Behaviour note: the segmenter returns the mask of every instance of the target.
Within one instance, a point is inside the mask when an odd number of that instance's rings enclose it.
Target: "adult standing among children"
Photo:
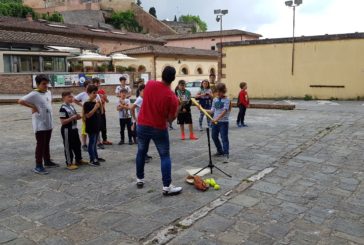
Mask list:
[[[173,195],[180,194],[182,190],[182,187],[176,187],[171,184],[171,165],[169,136],[167,127],[167,123],[176,119],[178,106],[178,99],[171,89],[171,83],[175,80],[176,70],[172,67],[168,66],[164,68],[162,75],[162,81],[150,81],[148,82],[144,91],[143,104],[139,113],[137,129],[138,145],[138,150],[136,160],[137,187],[141,189],[144,185],[144,175],[145,159],[149,146],[150,141],[153,140],[156,146],[161,159],[161,167],[163,186],[163,195]]]
[[[55,163],[51,160],[50,153],[50,142],[52,133],[53,125],[52,102],[52,98],[51,93],[48,89],[49,81],[48,77],[44,75],[37,75],[35,78],[37,88],[22,98],[17,102],[21,105],[32,109],[32,121],[33,127],[35,134],[36,140],[36,144],[35,155],[36,165],[33,171],[38,174],[49,174],[44,167],[59,167],[59,165]]]

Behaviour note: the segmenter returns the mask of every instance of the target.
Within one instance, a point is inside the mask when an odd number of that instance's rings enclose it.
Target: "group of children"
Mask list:
[[[61,133],[63,140],[66,163],[68,170],[76,170],[80,165],[89,164],[96,167],[106,160],[99,157],[97,149],[113,143],[107,140],[106,111],[106,105],[109,101],[105,91],[101,89],[99,79],[95,78],[84,83],[85,91],[73,97],[72,92],[68,91],[62,93],[63,103],[60,108],[59,113],[61,124]],[[40,174],[47,174],[45,167],[59,167],[50,159],[49,145],[53,127],[52,116],[51,95],[48,89],[49,80],[47,76],[39,75],[35,79],[38,88],[19,100],[19,104],[32,109],[32,120],[37,142],[36,149],[36,165],[34,172]],[[212,130],[212,138],[217,149],[216,156],[224,156],[224,162],[227,163],[229,159],[229,141],[228,137],[229,119],[231,108],[231,101],[226,95],[227,90],[225,84],[219,82],[211,90],[209,80],[204,80],[201,84],[201,89],[196,98],[199,102],[201,107],[212,115],[213,121],[206,117],[207,124]],[[135,102],[131,104],[131,88],[127,86],[125,77],[120,77],[120,86],[116,87],[115,94],[119,98],[116,108],[119,114],[120,130],[119,146],[125,143],[125,128],[127,129],[128,141],[130,145],[137,144],[136,126],[138,121],[138,115],[143,102],[143,91],[146,85],[142,84],[138,88],[138,96]],[[185,124],[189,126],[190,140],[197,140],[193,130],[191,110],[191,94],[186,88],[186,82],[182,79],[175,90],[179,102],[177,122],[180,126],[182,140],[185,140]],[[250,106],[247,91],[247,84],[243,82],[239,85],[241,89],[238,98],[239,112],[237,122],[237,127],[247,127],[244,121],[246,109]],[[199,124],[199,130],[203,131],[203,121],[205,114],[200,111]],[[83,160],[81,148],[89,153],[89,162]],[[81,141],[79,135],[77,124],[78,120],[82,120]],[[73,104],[74,103],[82,107],[82,114],[78,113]],[[146,154],[146,163],[152,158]]]

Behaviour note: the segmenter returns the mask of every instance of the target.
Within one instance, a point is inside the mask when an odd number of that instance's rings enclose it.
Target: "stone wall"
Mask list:
[[[148,12],[144,11],[144,9],[133,3],[132,5],[132,9],[134,12],[139,25],[143,27],[145,31],[151,34],[160,35],[172,35],[177,33],[172,29],[172,28],[160,21],[156,18],[148,13]]]
[[[74,11],[69,11],[63,12],[61,13],[64,19],[65,24],[66,23],[73,24],[86,25],[84,26],[91,25],[98,28],[99,24],[100,23],[105,23],[105,20],[102,11],[96,10],[76,10]]]
[[[46,5],[43,0],[23,0],[24,5],[26,5],[35,9],[38,13],[57,12],[71,11],[80,10],[100,10],[100,4],[96,1],[94,1],[90,3],[83,3],[79,0],[68,0],[64,2],[62,2],[58,0],[53,0],[47,1]]]

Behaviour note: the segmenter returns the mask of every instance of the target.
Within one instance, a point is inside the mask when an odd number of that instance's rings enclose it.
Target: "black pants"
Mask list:
[[[132,134],[131,127],[132,125],[131,118],[126,118],[124,119],[119,119],[120,123],[120,133],[121,141],[124,142],[125,140],[125,127],[127,127],[129,142],[132,142]]]
[[[237,124],[245,125],[243,124],[245,124],[245,120],[246,108],[245,106],[240,104],[239,107],[239,111],[237,119]]]
[[[81,144],[79,136],[78,129],[74,129],[62,128],[61,131],[62,136],[64,145],[64,150],[66,162],[67,166],[73,163],[73,160],[75,157],[76,163],[81,161],[82,160],[81,149]]]
[[[100,129],[102,138],[103,141],[107,141],[107,132],[106,119],[106,115],[105,113],[101,115],[101,131]]]
[[[43,131],[38,131],[35,133],[36,141],[35,160],[36,158],[36,167],[43,167],[43,160],[45,164],[46,163],[50,161],[50,141],[52,133],[52,130],[47,130]]]

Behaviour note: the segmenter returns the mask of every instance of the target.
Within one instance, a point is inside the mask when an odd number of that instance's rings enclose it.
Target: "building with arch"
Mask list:
[[[188,81],[208,79],[211,71],[217,71],[218,60],[219,56],[218,52],[209,50],[162,46],[153,45],[125,50],[116,53],[122,53],[137,59],[135,60],[130,60],[118,61],[114,64],[115,66],[138,67],[145,66],[145,72],[150,72],[151,76],[151,79],[155,79],[160,80],[162,71],[166,66],[171,66],[175,68],[177,72],[176,76],[176,80],[172,86],[176,85],[178,81],[182,79]]]

